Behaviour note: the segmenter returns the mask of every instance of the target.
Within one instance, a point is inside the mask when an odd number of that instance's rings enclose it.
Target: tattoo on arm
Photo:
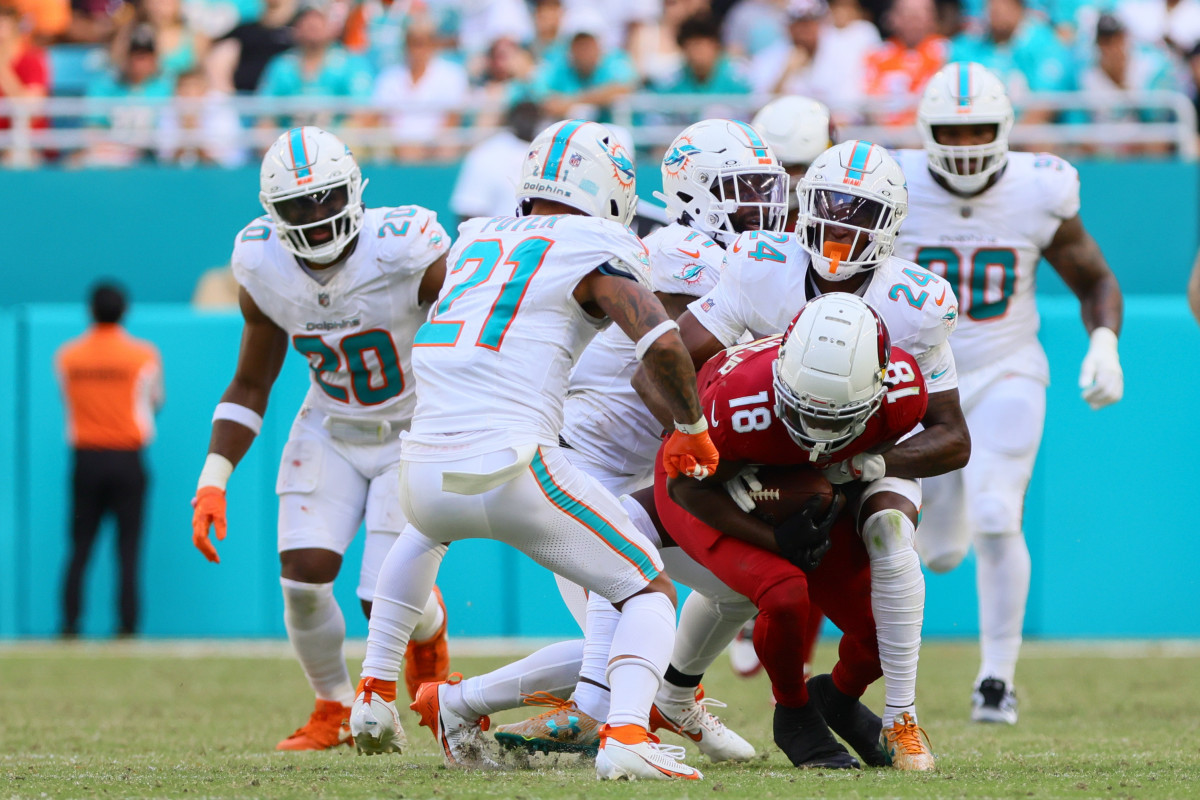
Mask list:
[[[1106,327],[1119,334],[1123,316],[1123,297],[1115,275],[1109,267],[1096,241],[1084,227],[1077,214],[1060,225],[1051,243],[1044,252],[1045,257],[1080,301],[1082,321],[1089,332],[1098,327]]]
[[[698,421],[702,414],[697,396],[696,377],[690,358],[677,332],[672,330],[660,336],[647,350],[642,362],[647,376],[676,421],[687,423]],[[586,279],[588,298],[635,342],[669,318],[661,303],[650,290],[627,278],[593,273]]]

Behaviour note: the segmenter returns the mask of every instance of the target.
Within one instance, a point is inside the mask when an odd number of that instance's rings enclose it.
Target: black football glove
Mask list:
[[[845,496],[836,491],[828,509],[824,514],[819,514],[823,498],[815,496],[806,501],[799,511],[775,527],[774,531],[775,541],[782,555],[806,573],[816,569],[831,546],[830,532],[835,521],[845,505]]]

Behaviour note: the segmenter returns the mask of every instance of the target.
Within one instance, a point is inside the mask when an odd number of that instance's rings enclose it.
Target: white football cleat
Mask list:
[[[683,706],[656,701],[650,714],[651,732],[664,729],[688,739],[696,744],[699,750],[713,762],[729,761],[742,762],[751,760],[757,755],[754,747],[738,734],[729,728],[717,717],[709,711],[709,707],[726,707],[725,703],[703,696],[703,689],[699,688],[693,701]]]
[[[681,762],[685,752],[682,746],[664,746],[653,736],[640,727],[631,725],[621,726],[615,730],[606,725],[601,732],[601,744],[596,760],[596,773],[599,780],[669,780],[673,779],[698,780],[704,776],[699,771]],[[635,740],[631,742],[620,741],[619,737]]]
[[[754,622],[753,618],[743,626],[729,647],[729,657],[731,667],[735,673],[741,677],[748,678],[752,677],[762,670],[762,665],[752,641]]]
[[[407,738],[394,703],[395,683],[378,681],[373,678],[366,678],[360,681],[357,694],[351,709],[349,725],[358,753],[366,755],[389,753],[400,753],[407,745]],[[384,699],[390,694],[392,699]]]
[[[490,718],[486,716],[471,718],[456,713],[443,702],[443,694],[446,688],[462,681],[461,673],[452,673],[447,681],[428,682],[421,685],[410,708],[421,716],[420,725],[428,727],[440,746],[447,766],[490,769],[498,769],[500,764],[488,755],[488,746],[481,734],[490,728]]]
[[[995,678],[986,678],[974,688],[973,699],[972,720],[976,722],[997,723],[1015,725],[1018,720],[1017,699],[1013,690],[1005,681]]]

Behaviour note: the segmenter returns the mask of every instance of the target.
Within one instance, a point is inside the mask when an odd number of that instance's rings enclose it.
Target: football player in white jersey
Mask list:
[[[910,210],[897,241],[896,252],[945,278],[960,298],[960,322],[952,340],[962,401],[974,445],[967,468],[924,482],[926,504],[917,547],[926,565],[938,573],[952,569],[975,546],[982,660],[975,684],[972,719],[1015,724],[1018,714],[1013,684],[1030,578],[1030,559],[1022,528],[1024,500],[1042,434],[1049,364],[1037,338],[1039,319],[1035,301],[1035,271],[1043,255],[1077,296],[1091,343],[1078,381],[1085,401],[1098,409],[1122,397],[1123,379],[1116,342],[1122,321],[1122,294],[1096,242],[1081,223],[1078,173],[1070,164],[1052,155],[1007,151],[1014,114],[1001,79],[977,63],[948,64],[927,84],[917,113],[925,149],[898,153],[909,183]]]
[[[767,143],[791,178],[792,185],[797,186],[814,160],[836,142],[837,136],[829,108],[817,100],[797,95],[789,95],[772,100],[757,112],[751,123]],[[753,619],[737,635],[729,650],[731,668],[741,677],[752,677],[763,668],[753,645]],[[815,645],[824,616],[819,607],[814,602],[810,606],[809,639],[804,646],[805,672],[810,673]],[[784,230],[793,231],[799,211],[798,193],[789,193],[788,217]]]
[[[644,238],[650,257],[652,287],[672,319],[717,283],[726,246],[746,230],[782,231],[785,218],[788,176],[753,127],[738,121],[710,118],[686,128],[667,149],[662,165],[663,199],[671,223]],[[619,496],[653,484],[654,459],[660,445],[662,427],[629,383],[638,365],[634,342],[615,325],[597,336],[586,349],[572,373],[561,438],[568,461]],[[716,598],[695,591],[683,605],[675,649],[651,717],[653,730],[664,728],[690,739],[713,761],[751,759],[755,749],[706,709],[724,704],[710,698],[696,699],[701,676],[754,609],[750,600],[736,596],[713,577],[704,584],[721,587]],[[560,587],[577,617],[586,605],[586,642],[580,680],[573,697],[524,722],[497,727],[496,738],[503,744],[538,750],[593,751],[598,743],[598,721],[607,717],[610,696],[604,677],[612,633],[620,615],[604,597],[576,592],[560,578]],[[675,547],[661,553],[673,577],[699,590],[686,576],[706,571]],[[730,619],[727,606],[736,606]]]
[[[666,470],[702,479],[716,470],[718,461],[697,396],[694,369],[676,327],[651,291],[646,247],[627,228],[635,203],[633,166],[627,153],[604,126],[575,119],[553,124],[532,143],[518,192],[523,216],[468,220],[449,257],[449,276],[429,321],[416,336],[413,361],[417,379],[417,409],[411,430],[405,434],[400,476],[404,505],[412,524],[397,540],[381,569],[363,671],[350,725],[360,740],[385,741],[397,719],[394,705],[377,697],[376,684],[394,682],[402,653],[449,542],[483,535],[507,542],[559,574],[607,598],[621,609],[606,672],[612,701],[596,761],[599,778],[697,779],[701,774],[656,745],[648,733],[650,709],[670,657],[675,633],[674,589],[657,552],[611,493],[568,461],[558,443],[570,368],[597,332],[613,321],[635,342],[635,355],[673,414],[676,430],[663,447]],[[422,685],[414,704],[452,764],[479,762],[480,732],[488,726],[489,698],[453,680]]]
[[[871,560],[872,597],[885,682],[884,744],[899,769],[934,769],[932,757],[916,723],[915,688],[925,591],[914,539],[921,497],[916,479],[961,468],[969,458],[970,440],[959,404],[954,360],[947,341],[957,321],[957,301],[949,284],[921,267],[891,255],[896,232],[907,213],[907,195],[902,170],[883,147],[854,139],[834,146],[817,158],[797,189],[800,209],[795,233],[783,235],[760,232],[745,233],[730,247],[720,282],[680,318],[681,333],[697,365],[750,332],[755,339],[782,332],[807,300],[834,290],[857,293],[882,315],[891,333],[893,343],[913,355],[926,379],[930,396],[922,430],[882,455],[862,453],[830,472],[831,481],[852,483],[860,529]]]
[[[278,745],[279,750],[320,750],[350,743],[348,719],[354,693],[343,652],[346,622],[332,592],[343,554],[365,518],[367,534],[357,593],[368,616],[379,565],[406,523],[394,475],[400,460],[399,432],[407,428],[415,407],[411,362],[412,342],[443,282],[449,240],[433,213],[423,207],[365,208],[361,200],[365,182],[351,152],[337,137],[314,126],[289,130],[270,147],[261,167],[261,202],[268,213],[242,230],[235,242],[232,265],[245,322],[235,374],[214,413],[210,444],[194,503],[193,542],[210,561],[220,561],[208,531],[226,537],[226,482],[261,428],[269,395],[290,345],[310,361],[312,383],[283,450],[276,489],[279,495],[278,542],[287,633],[316,696],[316,708],[307,723]],[[444,608],[436,591],[420,601],[423,617],[408,655],[406,676],[411,686],[448,675]]]

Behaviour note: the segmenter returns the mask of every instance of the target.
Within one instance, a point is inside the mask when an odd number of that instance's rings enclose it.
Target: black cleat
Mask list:
[[[810,698],[810,705],[818,711],[832,730],[854,749],[864,764],[874,767],[883,767],[888,765],[887,757],[880,743],[882,724],[881,718],[875,714],[858,699],[843,693],[837,689],[830,674],[822,674],[809,679],[807,686]]]
[[[972,720],[977,722],[996,723],[1015,725],[1018,719],[1017,699],[1013,690],[1002,680],[995,678],[986,678],[973,691],[973,701]]]
[[[833,736],[812,702],[803,707],[795,708],[777,705],[774,714],[773,726],[775,742],[796,767],[819,769],[860,769],[860,764]]]

